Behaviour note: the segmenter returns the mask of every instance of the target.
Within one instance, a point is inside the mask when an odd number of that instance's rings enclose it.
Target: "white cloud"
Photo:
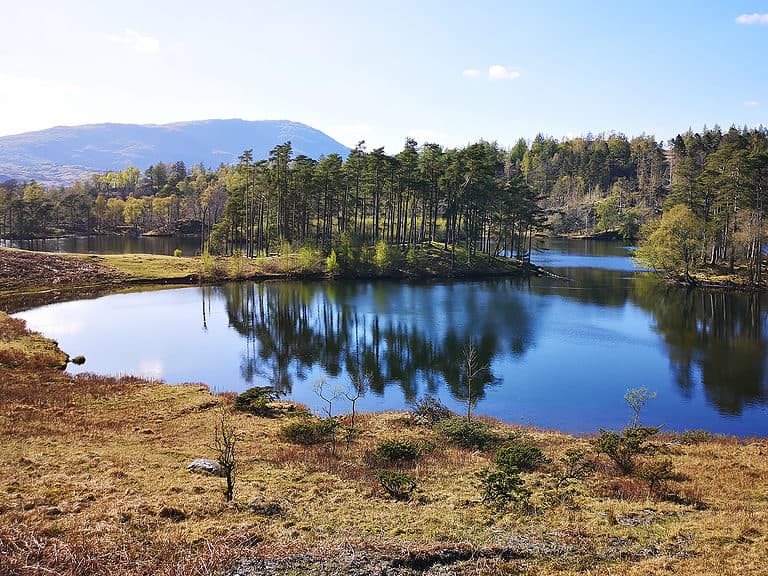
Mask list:
[[[489,67],[488,71],[488,75],[489,79],[494,80],[513,80],[517,79],[521,76],[520,72],[506,67],[501,65],[496,64]]]
[[[759,102],[755,100],[749,100],[744,102],[744,106],[748,108],[755,108],[759,106]]]
[[[142,54],[154,54],[160,52],[160,41],[154,37],[140,34],[134,30],[126,28],[121,34],[111,34],[106,37],[113,43],[127,47],[136,52]]]
[[[481,75],[481,71],[477,69],[466,69],[462,72],[462,76],[466,77],[467,78],[476,78],[480,76]]]
[[[757,24],[768,25],[768,13],[763,14],[757,13],[751,14],[744,14],[740,15],[736,18],[736,22],[740,24],[750,25]]]

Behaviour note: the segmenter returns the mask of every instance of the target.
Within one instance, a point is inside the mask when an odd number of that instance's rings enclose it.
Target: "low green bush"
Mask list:
[[[470,420],[460,417],[453,417],[441,420],[434,426],[436,431],[450,440],[457,445],[463,448],[485,450],[490,449],[499,444],[501,438],[492,427],[485,423],[477,420]]]
[[[413,442],[405,440],[396,440],[392,439],[379,442],[375,450],[375,456],[380,460],[389,463],[397,463],[405,461],[412,461],[417,459],[419,455],[419,447]]]
[[[339,421],[334,418],[302,418],[286,423],[280,430],[280,436],[285,440],[294,444],[309,445],[323,444],[333,440],[333,436],[339,425]]]
[[[648,451],[649,447],[645,442],[660,431],[660,427],[637,426],[624,429],[621,433],[600,429],[600,436],[591,442],[597,454],[604,454],[612,460],[624,474],[632,474],[636,465],[636,457]]]
[[[280,394],[274,388],[267,386],[257,386],[249,389],[237,396],[234,401],[235,409],[260,416],[273,416],[274,410],[271,404],[279,398]]]
[[[685,444],[692,444],[705,443],[710,441],[713,439],[713,435],[708,431],[700,429],[693,430],[687,430],[680,434],[679,441]]]
[[[669,459],[664,459],[645,463],[637,467],[636,475],[647,482],[651,492],[658,490],[666,481],[672,479],[674,475],[673,470],[673,462]]]
[[[516,470],[491,469],[485,468],[478,473],[483,503],[497,511],[501,511],[513,504],[526,502],[531,492],[525,487],[525,483]]]
[[[515,469],[521,471],[531,471],[535,470],[545,463],[546,459],[540,449],[534,446],[524,443],[514,442],[501,447],[496,454],[494,460],[498,468],[504,470],[508,470]]]
[[[416,488],[416,481],[414,477],[406,473],[384,469],[376,470],[375,474],[379,481],[381,486],[388,495],[398,500],[410,500]]]

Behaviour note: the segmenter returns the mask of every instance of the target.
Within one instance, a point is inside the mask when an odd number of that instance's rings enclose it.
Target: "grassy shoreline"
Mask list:
[[[589,438],[505,424],[482,418],[476,420],[501,437],[521,439],[540,450],[546,459],[538,469],[520,474],[530,494],[526,505],[497,510],[482,501],[478,473],[494,466],[495,447],[465,448],[406,413],[358,414],[351,443],[304,446],[286,441],[282,429],[295,419],[285,409],[267,418],[233,410],[232,395],[214,396],[204,384],[170,385],[131,377],[73,376],[59,370],[50,353],[56,346],[24,330],[21,323],[0,312],[0,437],[0,574],[245,574],[467,574],[713,574],[760,574],[768,560],[768,440],[676,435],[658,436],[651,459],[670,459],[675,474],[659,487],[618,472],[607,459],[594,455]],[[223,412],[238,432],[238,473],[234,501],[224,502],[221,478],[191,473],[184,468],[195,457],[212,457],[213,428]],[[424,447],[416,459],[388,466],[414,477],[417,488],[410,502],[390,498],[376,479],[376,447],[394,440]],[[557,487],[569,449],[580,451],[594,467],[590,473]],[[42,344],[10,366],[4,353],[30,337]],[[349,413],[339,419],[349,426]]]
[[[469,263],[465,251],[458,249],[454,255],[435,243],[422,245],[414,253],[417,259],[409,265],[403,256],[402,261],[393,263],[382,270],[365,261],[330,275],[324,259],[314,252],[249,259],[241,256],[217,257],[181,257],[139,254],[112,255],[58,254],[0,248],[0,310],[17,310],[43,302],[75,297],[79,294],[102,294],[134,287],[149,286],[211,284],[238,281],[260,281],[276,279],[309,279],[334,278],[367,280],[376,279],[428,279],[475,278],[542,275],[547,272],[536,266],[510,259],[475,256]]]

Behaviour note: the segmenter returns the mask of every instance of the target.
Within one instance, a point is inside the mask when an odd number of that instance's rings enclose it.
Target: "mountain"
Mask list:
[[[128,166],[134,166],[143,170],[156,163],[183,160],[188,167],[199,162],[211,168],[235,162],[244,149],[253,149],[254,159],[267,158],[270,150],[279,144],[290,141],[295,155],[303,154],[313,158],[336,153],[346,157],[349,149],[322,132],[304,124],[284,120],[246,121],[237,119],[193,121],[159,125],[116,124],[112,123],[59,127],[16,135],[0,137],[0,179],[34,180],[47,185],[69,184],[94,172],[121,170]]]

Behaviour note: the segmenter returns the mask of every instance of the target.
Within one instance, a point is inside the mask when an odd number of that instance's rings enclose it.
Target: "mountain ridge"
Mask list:
[[[253,149],[253,158],[265,158],[276,145],[291,141],[295,156],[302,154],[314,158],[335,153],[346,156],[350,149],[323,132],[303,123],[287,120],[268,120],[250,121],[234,118],[181,121],[165,124],[102,123],[52,127],[47,129],[0,137],[0,179],[34,180],[46,185],[65,185],[86,177],[91,173],[125,169],[128,165],[143,169],[159,162],[184,161],[188,166],[200,162],[209,167],[236,162],[239,155],[246,149]]]

